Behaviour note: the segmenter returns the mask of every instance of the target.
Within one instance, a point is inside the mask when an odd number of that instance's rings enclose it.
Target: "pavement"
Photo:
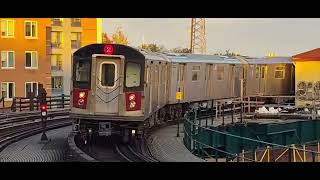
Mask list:
[[[150,150],[152,155],[157,159],[162,162],[204,162],[206,161],[192,154],[185,146],[183,142],[183,135],[184,137],[183,128],[183,124],[179,124],[179,137],[177,137],[177,125],[174,125],[163,128],[158,130],[151,135],[149,137],[147,141],[148,141],[149,147]]]
[[[49,141],[45,143],[40,141],[42,133],[34,135],[16,142],[11,144],[3,150],[0,154],[0,162],[63,162],[65,158],[65,154],[67,146],[67,138],[71,130],[71,126],[61,128],[52,130],[46,132],[47,138],[48,136]]]

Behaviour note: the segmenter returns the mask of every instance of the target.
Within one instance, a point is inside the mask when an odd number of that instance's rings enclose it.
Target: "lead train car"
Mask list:
[[[157,54],[143,52],[127,46],[116,44],[92,44],[81,48],[73,54],[73,68],[71,100],[72,106],[70,115],[73,120],[74,127],[74,131],[82,133],[88,133],[90,128],[94,134],[109,136],[112,133],[117,133],[124,137],[125,142],[132,133],[141,134],[142,122],[151,114],[159,109],[166,104],[165,95],[157,98],[152,98],[151,104],[145,104],[145,96],[150,97],[154,97],[154,90],[164,92],[169,81],[167,76],[163,76],[168,69],[168,60],[165,56]],[[161,66],[150,66],[153,64],[161,64]],[[157,74],[157,72],[162,72],[162,74]],[[160,78],[158,77],[164,77],[167,79]],[[147,74],[149,72],[155,74]]]

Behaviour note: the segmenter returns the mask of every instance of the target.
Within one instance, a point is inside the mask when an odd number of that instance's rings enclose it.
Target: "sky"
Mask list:
[[[291,56],[320,47],[320,18],[206,18],[207,49],[207,53],[222,53],[228,50],[244,55],[251,56],[264,56],[268,53],[274,53],[278,56]],[[121,27],[129,41],[129,45],[136,47],[142,43],[154,43],[164,46],[169,49],[177,47],[190,47],[190,40],[191,18],[104,18],[102,31],[112,35],[118,27]]]

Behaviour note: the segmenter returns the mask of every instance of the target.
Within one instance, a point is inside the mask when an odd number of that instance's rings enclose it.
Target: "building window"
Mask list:
[[[115,84],[115,64],[105,63],[103,63],[101,67],[101,73],[100,77],[101,81],[101,85],[104,86],[113,87]]]
[[[35,51],[26,51],[25,54],[25,67],[28,68],[33,69],[37,69],[38,67],[38,61],[37,52]]]
[[[140,78],[141,68],[140,64],[128,62],[126,65],[126,77],[125,86],[129,88],[134,87],[139,87],[140,85]]]
[[[54,76],[56,77],[52,77],[52,89],[57,90],[62,90],[63,88],[63,77],[61,76]]]
[[[192,81],[198,81],[199,80],[200,72],[200,66],[192,66]]]
[[[37,26],[37,21],[25,21],[25,36],[28,38],[37,38],[38,29]]]
[[[256,78],[259,78],[260,71],[260,67],[258,65],[256,68],[256,73],[255,74]]]
[[[15,64],[15,56],[14,51],[1,51],[1,68],[3,69],[7,69],[14,68]]]
[[[224,78],[224,67],[222,66],[218,66],[217,69],[217,80],[223,80]]]
[[[81,19],[79,18],[71,18],[71,26],[74,27],[81,27]]]
[[[25,97],[29,97],[30,92],[31,93],[34,93],[34,96],[37,96],[38,94],[38,82],[26,82],[25,85]]]
[[[2,19],[1,22],[1,37],[6,38],[10,38],[14,37],[15,21],[13,20],[8,20]]]
[[[71,35],[71,46],[73,49],[77,49],[81,47],[81,33],[77,32],[72,32]]]
[[[52,24],[51,22],[52,26],[62,26],[62,24],[63,18],[52,18],[51,20]]]
[[[62,57],[61,59],[62,55],[60,54],[52,54],[51,57],[51,70],[57,70],[55,71],[59,70],[62,70]]]
[[[53,48],[62,48],[62,44],[63,40],[62,33],[61,31],[52,31],[51,34],[51,44]]]
[[[275,69],[275,78],[278,79],[284,79],[285,77],[285,70],[284,66],[276,66]]]
[[[12,82],[4,82],[2,83],[1,84],[1,94],[3,98],[4,96],[5,100],[12,100],[12,99],[15,95],[15,90],[14,83]]]

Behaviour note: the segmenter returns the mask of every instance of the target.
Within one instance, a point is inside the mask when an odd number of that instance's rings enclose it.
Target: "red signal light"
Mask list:
[[[114,47],[111,45],[105,45],[104,48],[104,53],[108,55],[112,55],[114,52]]]
[[[41,107],[40,107],[42,111],[43,111],[47,110],[47,106],[45,105],[41,105]]]

